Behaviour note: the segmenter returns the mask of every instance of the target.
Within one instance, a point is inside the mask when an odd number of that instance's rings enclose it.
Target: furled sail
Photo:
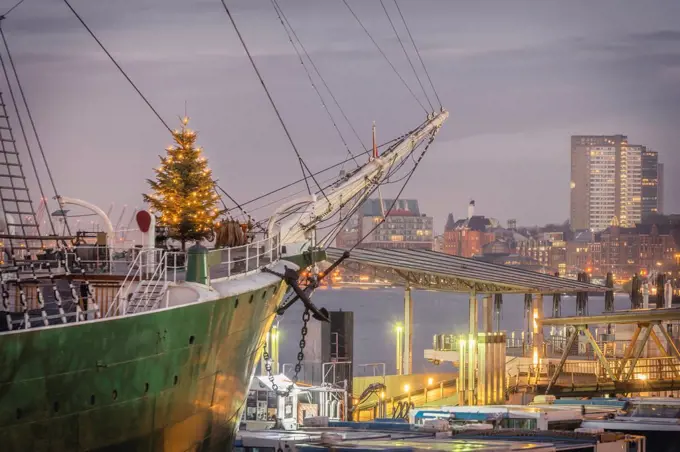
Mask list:
[[[409,134],[403,137],[381,156],[372,159],[327,191],[302,198],[295,199],[279,207],[269,221],[268,232],[271,234],[278,230],[281,235],[281,243],[290,247],[294,244],[288,254],[299,252],[314,244],[313,231],[316,225],[335,214],[349,202],[356,204],[361,203],[371,192],[367,189],[380,185],[388,177],[390,168],[396,168],[402,161],[410,156],[420,143],[435,135],[449,115],[446,110],[430,115],[427,121]]]

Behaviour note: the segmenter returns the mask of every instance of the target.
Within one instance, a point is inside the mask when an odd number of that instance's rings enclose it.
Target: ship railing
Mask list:
[[[280,259],[281,253],[281,247],[280,234],[276,234],[257,241],[240,246],[227,248],[216,249],[209,252],[210,272],[211,279],[230,278],[234,276],[249,273],[253,271],[259,271],[262,267],[270,264]]]
[[[99,313],[99,308],[84,310],[80,309],[53,314],[47,314],[45,310],[43,315],[37,315],[30,313],[26,313],[23,318],[13,320],[10,316],[7,316],[7,331],[22,329],[27,329],[48,326],[52,320],[61,319],[63,323],[72,323],[67,319],[72,319],[76,323],[94,319]]]
[[[123,315],[127,312],[127,302],[137,293],[137,303],[148,303],[151,294],[157,295],[159,287],[178,280],[179,274],[184,270],[185,252],[172,252],[161,249],[142,248],[133,250],[134,259],[130,265],[122,284],[110,304],[104,317]]]
[[[126,313],[132,313],[156,309],[161,301],[165,297],[167,308],[167,296],[168,298],[167,288],[168,284],[167,273],[168,253],[163,253],[160,258],[162,260],[153,268],[153,274],[138,284],[135,291],[127,302],[124,311]]]

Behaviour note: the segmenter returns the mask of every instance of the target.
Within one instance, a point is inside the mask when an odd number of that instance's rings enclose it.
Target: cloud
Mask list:
[[[630,37],[636,40],[653,43],[656,42],[680,42],[680,30],[659,30],[651,32],[643,33],[635,33],[630,35]]]

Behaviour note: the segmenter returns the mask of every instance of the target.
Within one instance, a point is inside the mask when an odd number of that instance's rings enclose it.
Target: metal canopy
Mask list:
[[[542,294],[588,292],[607,292],[607,287],[553,276],[521,269],[428,250],[388,249],[354,249],[343,265],[349,269],[356,268],[357,264],[372,268],[377,275],[397,284],[407,284],[414,288],[453,292],[500,293],[531,293]],[[344,250],[336,248],[326,249],[328,260],[333,261],[341,257]]]

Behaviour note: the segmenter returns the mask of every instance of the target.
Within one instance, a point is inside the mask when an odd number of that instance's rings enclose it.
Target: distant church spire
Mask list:
[[[445,227],[445,231],[450,231],[455,229],[455,221],[452,213],[449,213]]]

